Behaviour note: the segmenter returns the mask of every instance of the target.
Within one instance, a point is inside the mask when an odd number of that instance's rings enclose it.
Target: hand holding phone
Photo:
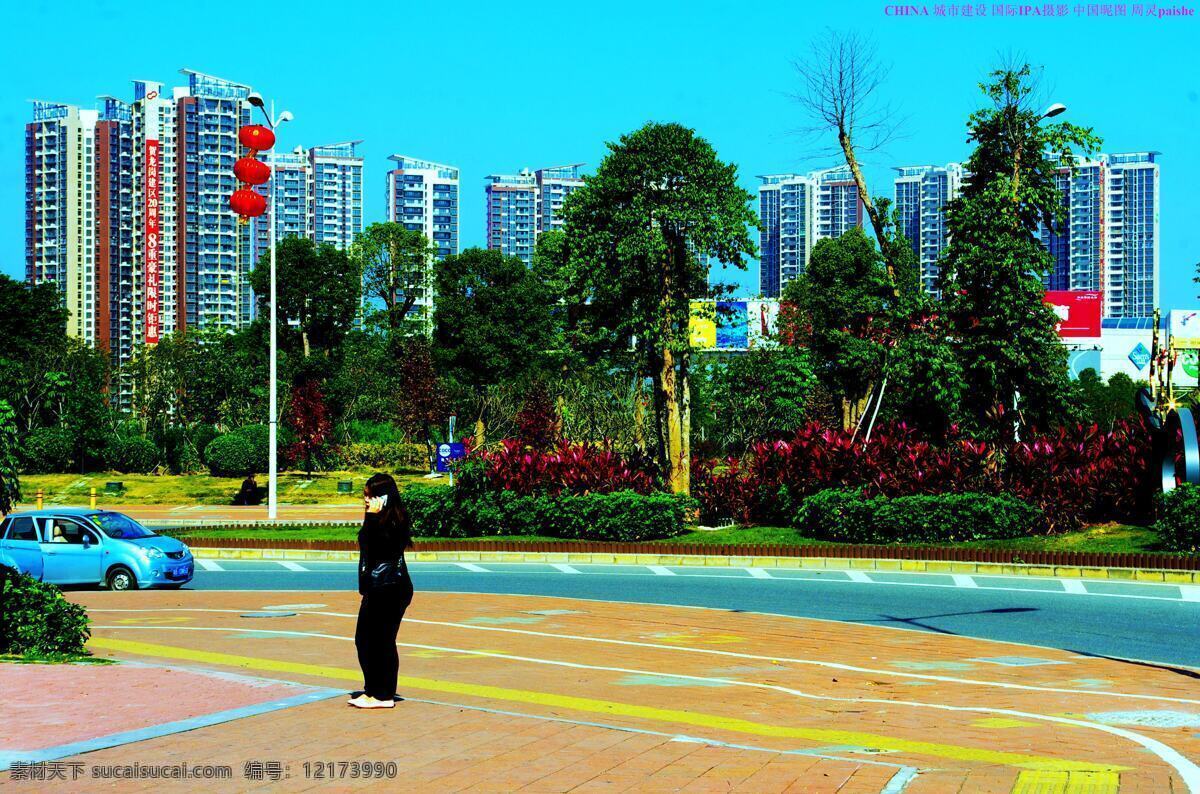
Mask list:
[[[366,500],[366,513],[380,513],[387,503],[387,493],[378,497],[368,497]]]

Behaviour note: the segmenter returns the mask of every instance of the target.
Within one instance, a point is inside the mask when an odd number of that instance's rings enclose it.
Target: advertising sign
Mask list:
[[[1101,372],[1101,350],[1075,350],[1068,353],[1069,372],[1072,379],[1078,379],[1081,372],[1086,369],[1093,369],[1098,376]]]
[[[752,348],[778,346],[775,337],[780,304],[776,301],[757,301],[747,303],[748,323],[748,346]]]
[[[144,227],[144,270],[143,277],[145,324],[145,343],[152,344],[158,343],[160,332],[160,308],[159,301],[161,281],[160,264],[160,152],[158,139],[147,139],[145,147]]]
[[[1200,349],[1200,310],[1173,310],[1169,313],[1171,333],[1171,346],[1177,349]]]
[[[719,301],[717,305],[716,318],[716,346],[720,349],[744,349],[748,348],[747,303],[739,301]]]
[[[450,471],[451,463],[465,457],[465,445],[462,443],[455,442],[453,443],[443,443],[438,445],[436,467],[438,472],[446,473]]]
[[[1051,306],[1059,317],[1059,322],[1056,329],[1060,338],[1078,338],[1082,337],[1095,338],[1101,336],[1101,320],[1103,303],[1101,291],[1046,291],[1044,301]]]
[[[717,344],[717,336],[716,319],[712,303],[705,301],[692,301],[691,306],[691,315],[689,321],[689,328],[690,342],[693,349],[699,350],[714,349]]]

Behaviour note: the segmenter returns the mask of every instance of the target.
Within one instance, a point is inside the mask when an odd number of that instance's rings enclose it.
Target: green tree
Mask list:
[[[1139,389],[1149,385],[1144,382],[1135,382],[1125,373],[1115,373],[1106,384],[1094,370],[1089,368],[1081,371],[1077,379],[1073,384],[1073,400],[1081,410],[1081,420],[1095,423],[1110,430],[1117,420],[1133,416],[1136,412],[1134,397]]]
[[[756,348],[714,366],[707,384],[705,406],[709,419],[709,436],[722,449],[733,454],[743,453],[751,442],[765,438],[780,437],[792,432],[808,419],[808,400],[816,383],[808,349],[792,347],[781,347],[773,349]]]
[[[288,320],[296,321],[303,357],[307,360],[314,347],[328,357],[335,350],[350,329],[360,304],[361,292],[361,272],[356,262],[332,244],[317,244],[308,238],[288,237],[279,242],[277,248],[277,319],[287,339]],[[269,259],[262,257],[251,272],[251,285],[266,312],[270,291]]]
[[[760,224],[750,205],[751,195],[739,186],[736,166],[720,161],[711,145],[683,125],[651,123],[613,143],[595,175],[567,199],[565,210],[569,264],[565,271],[569,301],[589,306],[595,325],[623,345],[635,338],[642,371],[652,379],[656,453],[671,490],[685,494],[690,491],[691,355],[689,328],[692,300],[707,295],[710,260],[745,268],[745,256],[757,253],[749,232]]]
[[[800,341],[810,347],[815,375],[840,408],[842,428],[847,430],[859,423],[870,395],[882,375],[886,353],[883,336],[889,324],[888,307],[892,292],[884,262],[874,244],[861,229],[854,227],[837,239],[824,239],[816,244],[804,273],[787,284],[781,299],[792,306],[795,313],[807,321],[808,327],[800,331]]]
[[[983,432],[1009,438],[1021,423],[1045,427],[1062,411],[1069,393],[1066,353],[1055,332],[1056,317],[1044,301],[1043,279],[1051,261],[1039,238],[1039,225],[1063,221],[1064,212],[1055,177],[1060,167],[1074,168],[1074,148],[1090,154],[1100,142],[1090,130],[1067,123],[1041,125],[1042,112],[1033,108],[1033,86],[1029,66],[992,72],[991,81],[980,85],[993,106],[973,112],[968,123],[969,139],[977,144],[965,168],[971,175],[961,196],[948,204],[947,221],[950,241],[941,259],[943,290],[966,381],[964,403],[967,415]]]
[[[6,401],[0,400],[0,516],[9,513],[21,498],[19,479],[18,442],[15,413],[12,408]]]
[[[437,249],[420,231],[406,229],[402,224],[392,222],[372,223],[355,240],[350,250],[350,257],[362,274],[363,291],[366,297],[382,301],[385,326],[393,333],[401,329],[416,301],[426,296],[432,285],[431,272]]]
[[[506,257],[498,251],[471,248],[458,255],[446,257],[437,267],[433,354],[440,373],[462,388],[477,405],[476,443],[484,443],[487,422],[482,399],[490,386],[512,382],[523,382],[547,371],[554,339],[554,325],[551,317],[554,298],[541,280],[517,257]]]

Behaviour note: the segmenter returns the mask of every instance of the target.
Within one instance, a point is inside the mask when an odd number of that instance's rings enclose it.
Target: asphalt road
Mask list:
[[[953,634],[1057,648],[1090,655],[1200,667],[1200,586],[1038,578],[868,572],[678,568],[634,566],[487,563],[409,563],[417,591],[438,591],[541,595],[616,602],[668,604],[779,614]],[[354,563],[200,560],[190,588],[230,590],[343,590],[357,588]],[[1200,671],[1179,671],[1200,681]]]

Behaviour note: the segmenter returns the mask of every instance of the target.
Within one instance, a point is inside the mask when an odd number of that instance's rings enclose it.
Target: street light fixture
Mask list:
[[[1019,139],[1014,155],[1014,161],[1012,183],[1012,201],[1016,202],[1018,198],[1019,169],[1022,155],[1021,142]],[[1060,115],[1066,111],[1066,106],[1061,103],[1051,103],[1037,120],[1037,123],[1044,119],[1051,118]]]
[[[1060,103],[1053,103],[1043,113],[1039,120],[1054,117],[1066,111],[1066,106]]]
[[[278,442],[277,425],[278,421],[277,368],[277,327],[276,244],[276,146],[271,146],[269,166],[271,177],[269,201],[270,205],[270,223],[269,227],[270,245],[270,307],[269,326],[270,330],[269,389],[269,464],[268,519],[277,519],[277,450]],[[274,101],[268,110],[261,95],[256,92],[250,92],[246,100],[263,113],[272,132],[281,123],[293,120],[293,115],[288,111],[282,111],[277,118],[274,114]]]

